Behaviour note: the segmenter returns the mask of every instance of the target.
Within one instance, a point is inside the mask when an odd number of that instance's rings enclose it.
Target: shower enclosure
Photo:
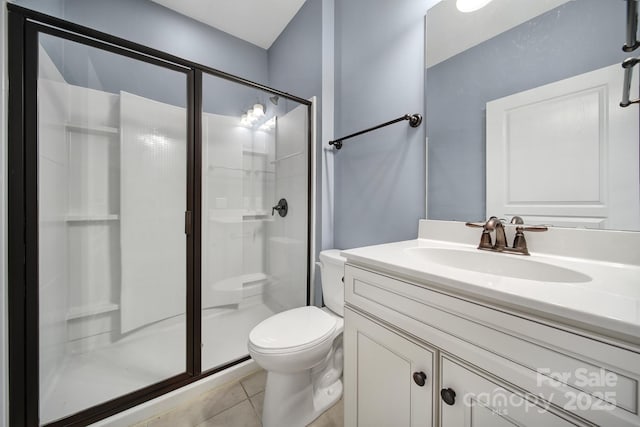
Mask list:
[[[10,10],[10,64],[25,64],[10,69],[10,291],[10,405],[12,425],[50,425],[87,424],[247,359],[248,332],[261,321],[277,312],[309,303],[310,102],[202,66],[11,5]],[[289,209],[275,209],[283,198]]]

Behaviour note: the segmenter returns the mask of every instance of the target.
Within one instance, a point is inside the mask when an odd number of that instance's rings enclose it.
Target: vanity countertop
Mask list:
[[[622,339],[640,346],[640,266],[636,263],[620,263],[604,260],[545,254],[534,252],[535,247],[530,245],[531,256],[526,256],[476,250],[477,244],[448,241],[425,238],[352,249],[341,252],[349,263],[378,270],[454,294],[505,308],[511,311],[523,312],[571,326],[582,328],[613,338]],[[437,250],[464,252],[483,252],[482,259],[499,264],[507,257],[536,262],[571,270],[589,276],[586,280],[573,282],[534,280],[475,271],[449,266],[428,257],[415,257],[411,253],[416,248],[429,248]],[[422,233],[422,223],[420,236],[428,237],[429,233]]]

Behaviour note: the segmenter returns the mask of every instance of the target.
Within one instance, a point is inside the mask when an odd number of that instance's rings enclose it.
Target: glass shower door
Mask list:
[[[186,310],[187,267],[187,239],[185,233],[185,216],[187,197],[187,73],[54,36],[39,33],[38,86],[39,326],[40,423],[51,422],[186,372],[187,349]]]
[[[307,301],[308,205],[309,192],[308,163],[309,159],[308,106],[247,86],[212,75],[203,74],[202,149],[202,274],[201,293],[202,305],[202,371],[213,369],[248,356],[247,342],[249,333],[259,322],[280,311],[305,305]],[[273,209],[282,198],[287,201],[288,211]]]
[[[9,385],[9,418],[12,425],[86,425],[145,402],[248,359],[248,332],[260,321],[280,311],[309,303],[309,276],[311,103],[295,96],[125,40],[17,7],[9,6],[9,138],[8,209]]]

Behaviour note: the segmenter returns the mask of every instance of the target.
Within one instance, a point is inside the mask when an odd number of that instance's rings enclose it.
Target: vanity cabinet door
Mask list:
[[[345,312],[344,346],[345,360],[344,382],[345,386],[345,426],[376,427],[429,427],[434,425],[433,411],[434,381],[433,377],[435,356],[433,351],[347,308]]]
[[[497,381],[488,379],[477,373],[472,369],[451,359],[447,355],[442,355],[440,363],[441,387],[438,391],[440,404],[441,427],[467,427],[480,426],[503,427],[523,426],[532,427],[552,427],[585,425],[565,414],[566,419],[555,413],[549,411],[549,404],[541,399],[531,396],[526,399],[519,394],[514,393]]]

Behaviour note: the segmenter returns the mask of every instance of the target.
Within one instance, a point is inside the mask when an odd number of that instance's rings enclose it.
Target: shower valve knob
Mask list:
[[[281,198],[283,199],[280,199],[277,205],[272,207],[272,217],[275,213],[275,211],[278,211],[278,213],[281,217],[285,217],[287,215],[288,211],[288,204],[286,200],[287,199]]]

